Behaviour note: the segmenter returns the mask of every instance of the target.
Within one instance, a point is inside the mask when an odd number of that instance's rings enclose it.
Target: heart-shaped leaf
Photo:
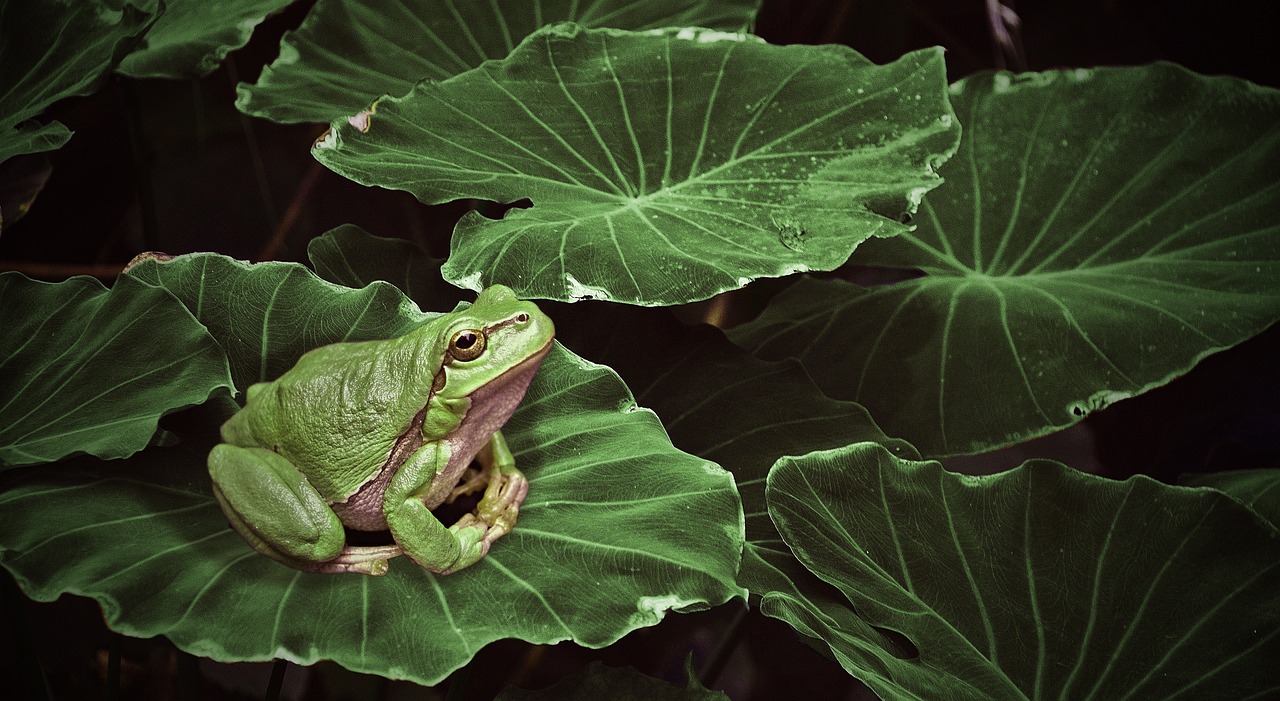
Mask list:
[[[505,58],[526,35],[551,22],[572,21],[585,26],[640,30],[674,26],[696,26],[729,31],[743,30],[752,20],[761,0],[665,0],[661,2],[635,2],[631,0],[403,0],[395,3],[372,4],[361,0],[319,0],[296,31],[287,33],[281,41],[280,57],[264,68],[256,83],[238,85],[237,107],[246,113],[280,122],[328,122],[360,112],[382,95],[404,96],[422,79],[443,80],[480,65],[485,60]]]
[[[959,155],[941,170],[948,182],[925,201],[917,232],[861,246],[854,262],[926,271],[922,278],[868,289],[837,281],[804,280],[778,296],[759,319],[734,331],[731,337],[765,357],[797,356],[828,395],[862,402],[884,428],[933,456],[978,452],[1053,432],[1108,404],[1167,382],[1208,354],[1241,342],[1280,317],[1280,93],[1233,79],[1202,77],[1167,63],[1139,68],[1112,68],[1021,75],[983,73],[955,84],[951,98],[966,128]]]
[[[0,273],[0,375],[0,467],[48,462],[81,452],[107,459],[127,457],[149,445],[161,416],[176,409],[199,404],[220,387],[232,387],[226,357],[216,342],[178,299],[163,289],[123,275],[110,290],[91,277],[76,277],[57,284],[34,281],[18,273]],[[163,345],[154,342],[158,336],[165,338]]]
[[[802,597],[764,595],[762,610],[820,635],[845,668],[886,698],[1015,699],[1038,698],[1260,698],[1280,688],[1280,669],[1271,663],[1280,655],[1280,530],[1219,491],[1168,486],[1140,476],[1120,483],[1079,472],[1050,461],[1033,461],[1006,473],[974,477],[945,472],[937,462],[916,463],[898,460],[877,444],[863,444],[780,460],[770,474],[767,495],[771,515],[789,546],[810,570],[843,592],[851,608],[869,624],[900,632],[915,645],[916,656],[900,660],[816,612]]]
[[[520,409],[503,429],[518,464],[531,483],[517,526],[480,563],[450,576],[435,575],[400,558],[386,577],[304,574],[256,553],[229,528],[210,490],[204,459],[210,444],[187,439],[179,448],[153,448],[112,466],[86,459],[25,472],[0,493],[0,560],[34,599],[49,600],[67,591],[99,599],[111,628],[137,636],[165,635],[185,650],[226,661],[283,658],[306,664],[325,657],[354,670],[431,684],[441,679],[493,639],[515,637],[544,644],[567,639],[589,646],[606,646],[633,629],[657,623],[668,610],[711,606],[745,593],[733,583],[742,547],[742,514],[731,476],[714,465],[673,449],[654,413],[638,408],[616,374],[556,347],[542,365]],[[172,281],[222,341],[266,329],[270,338],[245,344],[248,358],[265,348],[265,368],[279,368],[299,345],[325,343],[377,332],[395,334],[423,317],[387,284],[352,292],[305,276],[286,263],[249,266],[213,256],[187,256],[168,262],[147,261],[129,273]],[[351,302],[372,300],[369,313],[353,317],[343,311]],[[283,300],[294,294],[312,298],[309,307],[283,305]],[[190,430],[204,435],[225,413]],[[300,318],[333,312],[324,325]],[[271,339],[287,335],[306,338],[278,344]],[[189,283],[203,272],[207,285]],[[265,297],[257,289],[278,290]],[[243,321],[269,319],[258,326]]]
[[[274,379],[292,366],[305,351],[332,342],[370,340],[400,336],[436,315],[422,313],[393,286],[377,282],[357,290],[326,282],[298,264],[269,262],[253,265],[215,254],[188,254],[168,260],[148,259],[131,268],[127,274],[171,291],[225,348],[237,390],[243,390],[253,383]]]
[[[17,155],[52,150],[60,147],[71,137],[71,131],[56,121],[43,126],[30,120],[56,101],[69,96],[89,94],[97,89],[107,74],[137,42],[139,36],[153,17],[128,4],[115,11],[90,0],[63,2],[51,0],[0,0],[0,74],[6,76],[0,98],[0,162]]]
[[[292,0],[242,0],[215,2],[204,0],[164,0],[162,7],[160,0],[128,0],[150,13],[159,14],[156,22],[146,31],[142,44],[123,59],[116,71],[132,77],[194,78],[214,72],[231,51],[246,46],[254,29],[269,15],[289,4]]]
[[[357,118],[337,122],[312,151],[323,164],[361,183],[408,190],[428,204],[470,197],[504,201],[532,198],[533,208],[511,210],[499,221],[469,212],[456,227],[444,277],[470,290],[500,281],[524,296],[562,300],[597,298],[644,305],[668,305],[701,299],[747,284],[752,278],[836,267],[865,239],[907,230],[897,219],[939,182],[933,168],[954,150],[959,131],[946,98],[941,50],[917,51],[887,66],[877,66],[843,46],[771,46],[751,36],[689,29],[632,33],[559,24],[532,34],[509,56],[442,82],[423,82],[404,98],[385,98]]]

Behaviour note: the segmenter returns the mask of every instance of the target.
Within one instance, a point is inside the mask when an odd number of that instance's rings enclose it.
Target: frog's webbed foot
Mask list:
[[[457,498],[475,493],[486,487],[490,480],[489,469],[478,469],[473,466],[467,469],[460,481],[453,489],[443,502],[451,505]]]

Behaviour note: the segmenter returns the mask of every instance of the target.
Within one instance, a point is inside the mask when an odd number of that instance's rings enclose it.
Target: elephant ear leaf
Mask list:
[[[645,306],[663,306],[700,300],[760,278],[839,267],[863,240],[907,231],[903,219],[940,180],[934,169],[955,150],[960,131],[946,97],[945,70],[940,49],[919,50],[883,67],[839,46],[772,46],[750,35],[686,29],[627,32],[558,23],[532,34],[508,56],[440,82],[423,81],[404,97],[385,97],[351,119],[337,120],[312,151],[324,165],[362,184],[408,190],[427,204],[471,197],[506,202],[529,198],[532,208],[513,208],[497,221],[471,211],[458,222],[443,273],[452,283],[473,290],[498,281],[524,297],[561,300],[604,299]]]
[[[279,122],[328,122],[356,114],[384,95],[404,96],[422,79],[445,80],[491,60],[504,59],[524,38],[547,24],[568,21],[591,27],[608,27],[627,30],[652,30],[668,27],[698,27],[726,31],[742,31],[754,18],[761,0],[664,0],[656,3],[631,0],[497,0],[459,2],[455,0],[402,0],[392,3],[372,3],[365,0],[318,0],[300,26],[282,37],[279,57],[262,71],[255,84],[239,84],[237,106],[243,112]]]
[[[0,488],[0,561],[33,599],[48,601],[70,592],[99,600],[110,628],[139,637],[164,635],[184,650],[226,662],[286,658],[305,665],[326,658],[354,670],[434,685],[495,639],[517,638],[543,645],[568,640],[592,647],[607,646],[637,628],[655,625],[671,611],[703,609],[746,594],[735,580],[743,548],[743,513],[732,476],[714,464],[675,449],[654,412],[639,407],[616,373],[553,346],[519,406],[502,431],[530,487],[516,525],[479,563],[444,577],[397,557],[384,577],[304,573],[255,552],[229,525],[215,498],[206,463],[227,407],[209,403],[181,416],[220,413],[215,419],[195,423],[176,446],[154,447],[115,463],[84,457],[33,470],[15,470]],[[429,320],[397,289],[381,281],[357,290],[327,283],[296,263],[247,264],[209,253],[139,263],[120,279],[173,297],[181,311],[204,321],[214,339],[228,348],[238,389],[279,374],[310,348],[344,340],[389,338]],[[148,344],[171,353],[167,337],[151,333]],[[696,528],[671,514],[696,514]]]
[[[975,453],[1021,442],[1068,426],[1114,402],[1169,382],[1208,355],[1248,339],[1280,318],[1280,92],[1236,79],[1200,76],[1170,64],[1026,74],[985,73],[954,84],[951,99],[966,131],[958,153],[940,169],[947,182],[924,200],[913,232],[860,245],[851,262],[926,273],[900,283],[865,288],[837,280],[805,279],[776,297],[760,318],[731,332],[733,339],[764,357],[796,356],[828,395],[863,403],[886,432],[907,439],[927,457]]]
[[[896,631],[912,643],[911,655],[895,654],[863,631],[821,611],[830,601],[810,601],[803,592],[763,592],[762,610],[824,640],[845,668],[885,698],[1026,699],[1060,694],[1062,698],[1260,698],[1280,688],[1280,605],[1280,530],[1219,490],[1169,486],[1141,476],[1118,483],[1047,461],[1031,461],[1011,471],[979,478],[947,472],[938,463],[901,460],[874,443],[780,459],[770,474],[767,491],[770,515],[798,560],[846,597],[846,612],[878,630]]]
[[[128,457],[150,444],[161,415],[202,402],[218,389],[232,387],[226,354],[205,328],[168,290],[122,275],[109,290],[92,277],[76,277],[57,284],[34,281],[18,273],[1,273],[0,282],[0,364],[0,467],[51,462],[80,452],[107,459]]]
[[[152,15],[126,3],[118,11],[90,1],[0,0],[0,18],[3,24],[3,35],[0,39],[0,74],[5,76],[0,101],[0,162],[18,155],[48,151],[61,147],[71,136],[71,131],[58,121],[43,125],[32,120],[53,103],[66,97],[90,94],[98,89],[109,73],[139,41],[142,33],[153,19]]]

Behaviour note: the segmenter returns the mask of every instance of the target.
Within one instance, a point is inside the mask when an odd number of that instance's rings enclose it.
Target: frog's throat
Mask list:
[[[449,439],[450,455],[449,462],[441,474],[443,478],[423,497],[424,504],[432,509],[443,503],[476,455],[488,442],[494,432],[500,429],[519,404],[538,369],[554,343],[549,342],[546,346],[473,392],[469,409]],[[382,531],[388,528],[383,509],[385,493],[398,469],[425,442],[421,430],[430,401],[415,415],[408,430],[398,438],[382,468],[354,494],[345,501],[332,504],[332,508],[343,524],[356,531]]]
[[[429,490],[420,497],[427,508],[433,509],[445,502],[477,454],[488,445],[494,433],[505,424],[522,400],[533,378],[552,345],[550,341],[543,348],[470,393],[470,403],[460,423],[445,440],[448,447],[448,462],[440,472],[440,477],[431,484]],[[483,463],[486,472],[492,466]]]

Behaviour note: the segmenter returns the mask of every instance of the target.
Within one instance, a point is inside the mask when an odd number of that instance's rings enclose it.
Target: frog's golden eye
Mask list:
[[[454,359],[465,362],[478,358],[484,351],[486,347],[486,338],[482,332],[475,330],[463,330],[454,334],[449,344],[449,353]]]

